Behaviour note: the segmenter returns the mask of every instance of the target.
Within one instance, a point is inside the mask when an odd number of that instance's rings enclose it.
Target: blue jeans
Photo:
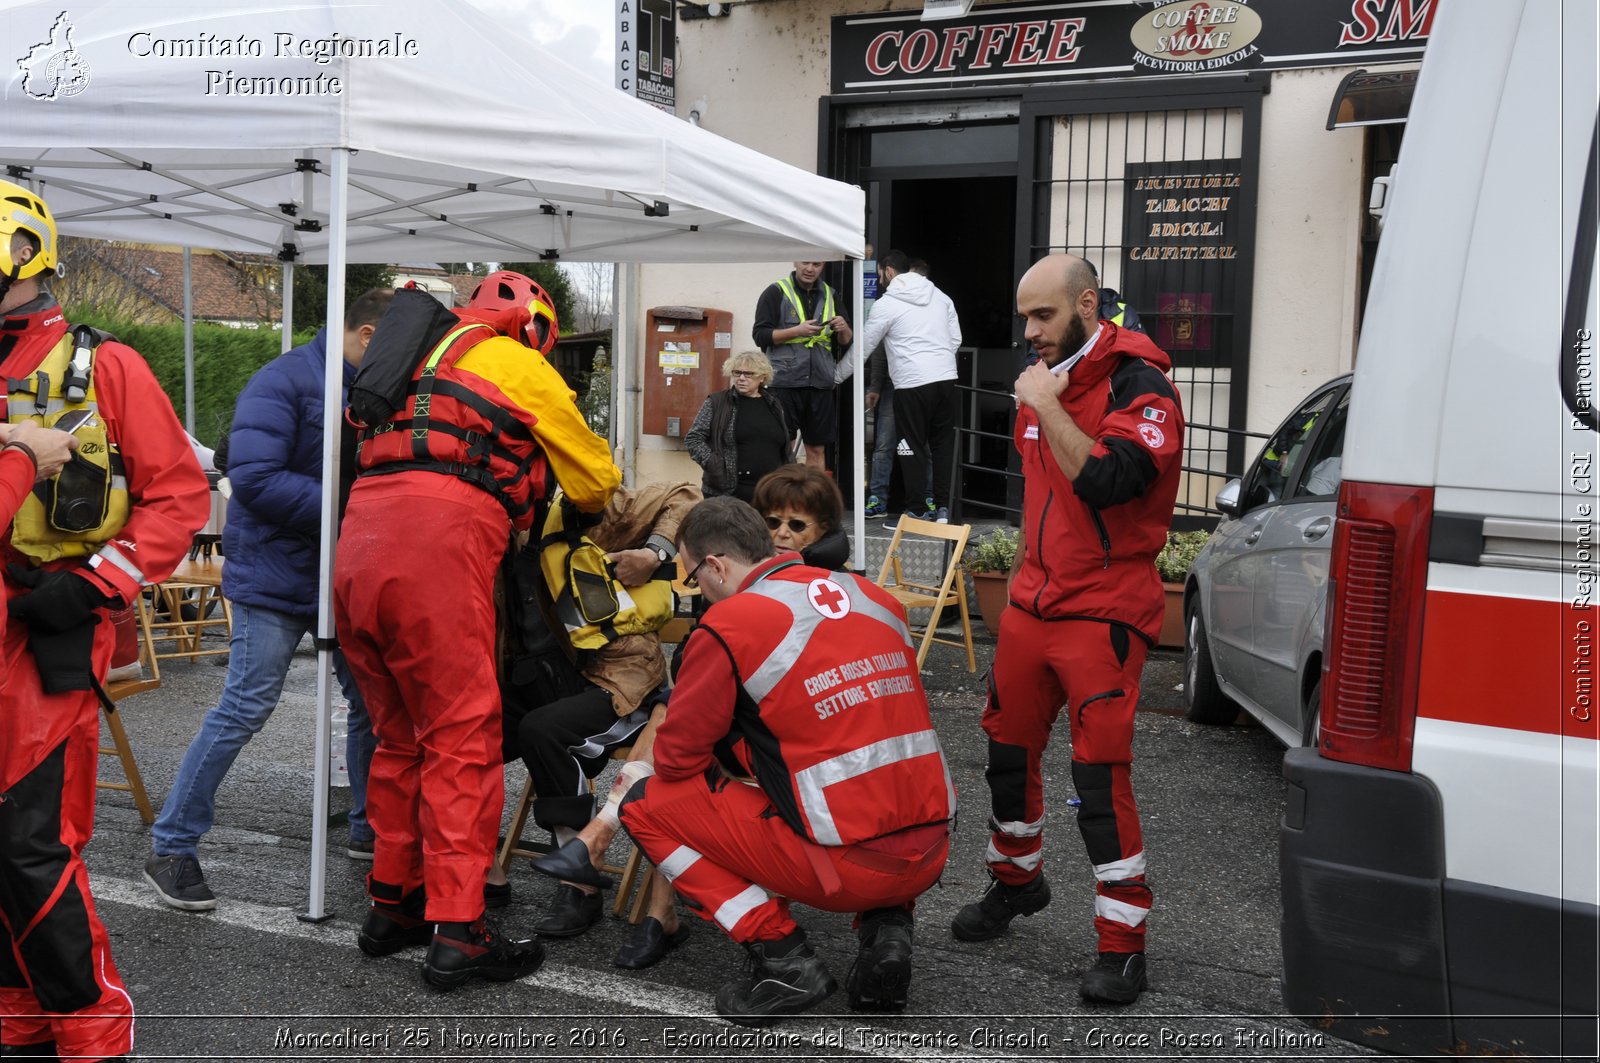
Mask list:
[[[263,727],[277,705],[294,652],[314,621],[308,617],[296,617],[263,608],[234,604],[228,672],[220,702],[207,713],[186,752],[161,813],[151,830],[155,855],[197,855],[198,841],[214,823],[216,792],[244,745]],[[351,705],[351,751],[362,752],[358,730],[367,735],[366,755],[349,759],[353,799],[364,811],[359,825],[371,836],[364,817],[366,766],[371,754],[371,728],[362,703],[357,726],[357,706],[361,702],[341,655],[335,654],[336,669]],[[357,827],[352,812],[352,833]]]

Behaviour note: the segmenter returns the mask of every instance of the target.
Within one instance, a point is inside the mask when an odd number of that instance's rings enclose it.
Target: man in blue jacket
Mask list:
[[[197,856],[198,842],[214,823],[216,791],[243,746],[263,727],[278,702],[294,652],[315,621],[318,600],[326,332],[321,329],[311,342],[285,353],[254,374],[238,398],[229,441],[228,477],[232,487],[223,542],[226,559],[221,590],[234,607],[229,666],[221,701],[208,712],[185,755],[153,831],[153,856],[145,863],[145,877],[165,904],[188,911],[213,910],[217,899],[205,882]],[[348,763],[351,783],[350,854],[370,859],[372,833],[365,816],[366,767],[375,744],[364,706],[341,653],[334,653],[334,666],[350,707]],[[348,390],[378,321],[393,298],[393,291],[372,289],[355,300],[345,313],[344,384]],[[340,513],[353,479],[340,473]]]

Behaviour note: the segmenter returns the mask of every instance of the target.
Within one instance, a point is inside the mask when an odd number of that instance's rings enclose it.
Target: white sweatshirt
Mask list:
[[[897,275],[875,302],[864,326],[864,341],[854,345],[850,356],[840,361],[835,381],[847,378],[855,369],[863,354],[870,354],[881,341],[885,346],[890,379],[896,389],[912,388],[957,377],[956,352],[962,340],[957,314],[951,300],[925,277],[909,271]]]

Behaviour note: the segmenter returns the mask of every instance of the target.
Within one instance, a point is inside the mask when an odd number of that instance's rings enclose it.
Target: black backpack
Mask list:
[[[349,392],[349,408],[352,419],[363,427],[375,427],[389,420],[403,408],[412,379],[420,363],[462,320],[432,296],[415,289],[397,289],[392,301],[379,320]]]

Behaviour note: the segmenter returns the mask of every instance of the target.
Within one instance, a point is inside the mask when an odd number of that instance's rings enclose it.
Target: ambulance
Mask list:
[[[1600,762],[1594,686],[1600,619],[1596,574],[1596,230],[1596,0],[1440,0],[1395,170],[1355,367],[1330,573],[1319,741],[1286,755],[1287,806],[1281,829],[1283,992],[1288,1011],[1335,1035],[1394,1053],[1594,1058],[1596,1049]]]

